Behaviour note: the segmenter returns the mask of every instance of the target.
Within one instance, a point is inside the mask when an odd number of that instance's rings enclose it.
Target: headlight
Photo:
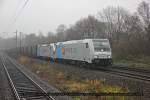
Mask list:
[[[94,58],[98,58],[98,55],[95,55]]]
[[[111,56],[109,55],[106,57],[111,58]]]

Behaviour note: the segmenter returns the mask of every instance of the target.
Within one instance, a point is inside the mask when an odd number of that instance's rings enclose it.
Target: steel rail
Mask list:
[[[97,68],[98,70],[108,73],[118,75],[120,76],[132,78],[145,81],[150,82],[150,76],[147,75],[143,73],[140,73],[140,71],[133,71],[125,69],[117,68],[107,68],[109,67],[104,68],[100,67],[102,68]]]
[[[1,57],[3,67],[4,67],[5,72],[8,79],[11,87],[15,96],[16,100],[21,100],[21,98],[20,98],[18,93],[11,78],[7,69],[4,63],[3,64],[3,59]]]
[[[18,65],[12,61],[12,59],[8,57],[8,58],[11,62],[12,63],[16,66],[16,68],[22,72],[28,79],[30,79],[33,84],[35,84],[35,86],[36,86],[46,94],[48,93],[38,84],[31,78],[25,73],[17,67]],[[49,96],[47,95],[48,98],[52,100],[56,100],[51,96]]]
[[[14,65],[15,68],[17,68],[17,70],[23,74],[28,80],[30,80],[31,83],[42,92],[44,96],[46,96],[47,99],[50,100],[55,100],[55,98],[53,98],[53,97],[48,95],[46,91],[38,84],[24,72],[19,68],[18,69],[18,65],[11,60],[7,55],[7,58],[5,54],[5,56],[6,58],[5,57],[5,61],[6,59],[9,60],[9,62],[13,65]],[[17,91],[17,89],[16,89],[12,79],[11,80],[11,76],[9,75],[9,71],[7,69],[5,64],[4,63],[4,57],[3,59],[3,65],[6,71],[6,72],[9,76],[8,78],[9,78],[11,85],[14,91],[15,95],[17,99],[17,100],[21,100],[20,96],[19,98],[19,93]],[[44,95],[44,94],[45,94],[46,95]]]

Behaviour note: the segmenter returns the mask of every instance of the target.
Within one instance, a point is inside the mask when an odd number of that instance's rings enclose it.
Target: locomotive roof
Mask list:
[[[37,46],[50,46],[50,44],[40,44]]]
[[[107,39],[84,39],[82,40],[74,40],[62,42],[64,44],[77,43],[85,43],[92,40],[109,40]]]
[[[62,42],[53,43],[47,44],[40,44],[37,46],[50,46],[52,44],[57,44],[55,45],[62,43],[62,44],[66,44],[79,43],[85,43],[92,40],[109,40],[107,39],[84,39],[82,40],[73,40]]]

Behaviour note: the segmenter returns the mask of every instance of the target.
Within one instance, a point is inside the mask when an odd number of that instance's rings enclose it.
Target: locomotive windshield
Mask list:
[[[93,40],[93,43],[95,52],[103,52],[110,51],[110,47],[109,42],[108,40]]]

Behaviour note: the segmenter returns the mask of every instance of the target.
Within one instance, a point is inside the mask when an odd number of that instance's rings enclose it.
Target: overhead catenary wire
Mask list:
[[[19,11],[14,20],[14,24],[16,22],[18,18],[21,14],[25,7],[29,1],[30,0],[26,0],[24,4],[20,10]]]
[[[9,30],[13,25],[14,24],[15,24],[21,14],[26,6],[28,4],[29,0],[25,0],[24,4],[23,5],[20,9],[20,10],[17,11],[19,12],[13,15],[14,19],[13,17],[11,24],[10,23],[6,29],[8,32],[8,28]],[[19,6],[18,6],[16,10],[17,10]]]

